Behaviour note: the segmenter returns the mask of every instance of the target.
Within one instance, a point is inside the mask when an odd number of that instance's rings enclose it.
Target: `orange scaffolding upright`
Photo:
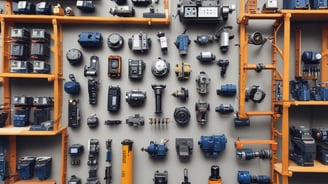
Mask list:
[[[271,116],[271,140],[262,140],[236,141],[236,148],[239,148],[246,144],[270,144],[272,149],[271,172],[271,179],[273,184],[288,184],[290,178],[294,172],[304,173],[319,172],[324,173],[328,172],[328,167],[315,160],[313,167],[307,167],[299,166],[294,162],[289,160],[289,107],[307,105],[313,106],[320,105],[328,105],[328,101],[299,101],[291,100],[289,96],[289,87],[291,63],[290,46],[291,48],[291,23],[296,23],[304,21],[322,21],[322,42],[321,46],[322,50],[321,75],[320,77],[321,83],[326,83],[328,79],[328,73],[326,72],[328,68],[328,39],[326,35],[328,34],[328,24],[324,23],[328,18],[328,11],[320,9],[316,10],[281,10],[276,13],[270,13],[266,14],[260,13],[249,13],[245,12],[245,0],[239,0],[239,16],[237,21],[240,27],[240,46],[239,79],[239,109],[237,117],[241,119],[247,119],[253,116]],[[254,70],[256,66],[248,63],[248,34],[246,28],[251,25],[249,20],[274,20],[273,27],[272,50],[272,63],[265,66],[263,69],[272,70],[272,76],[271,89],[272,93],[271,100],[271,111],[267,112],[247,112],[245,105],[245,98],[246,88],[247,74],[248,70]],[[302,77],[300,51],[301,53],[301,28],[297,27],[295,31],[295,77]],[[280,30],[283,34],[282,39],[282,50],[277,43],[278,33]],[[282,67],[280,72],[277,66],[278,62]],[[281,99],[276,98],[277,94],[281,95]],[[276,150],[281,151],[279,158]],[[279,131],[276,125],[282,125]],[[278,60],[278,55],[281,58]],[[277,87],[279,84],[279,90]]]

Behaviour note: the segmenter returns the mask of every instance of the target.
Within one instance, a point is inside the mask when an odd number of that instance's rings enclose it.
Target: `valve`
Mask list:
[[[208,93],[208,87],[211,81],[211,78],[203,71],[202,70],[198,76],[197,75],[196,81],[197,85],[197,89],[198,93],[204,95]]]
[[[220,169],[218,165],[212,165],[211,168],[211,175],[210,175],[208,180],[208,184],[222,184],[222,178],[220,176]]]
[[[271,184],[271,180],[270,177],[263,175],[253,176],[255,175],[250,175],[249,171],[238,171],[237,178],[239,184]]]
[[[160,143],[156,143],[155,141],[150,141],[150,143],[148,147],[146,148],[141,148],[141,151],[144,151],[148,153],[151,158],[158,159],[165,158],[167,153],[168,149],[166,146],[166,143],[170,140],[166,138],[163,138]]]
[[[272,155],[272,151],[269,149],[263,149],[258,151],[254,151],[250,149],[240,149],[236,150],[236,158],[239,160],[250,160],[255,158],[258,157],[261,159],[271,159]]]
[[[182,87],[179,91],[178,89],[177,91],[172,93],[172,97],[173,96],[177,98],[183,102],[186,102],[189,96],[189,92],[188,89]]]
[[[229,65],[229,60],[226,60],[220,59],[217,63],[218,66],[222,68],[221,69],[220,73],[221,77],[224,77],[226,73],[227,68]]]
[[[199,145],[205,156],[205,157],[216,158],[218,157],[220,152],[224,150],[226,146],[227,140],[224,134],[220,135],[204,136],[201,136],[200,140],[198,142]]]
[[[166,87],[166,85],[164,84],[152,84],[152,89],[154,90],[155,96],[155,101],[156,99],[155,104],[156,102],[155,106],[156,108],[155,110],[155,114],[161,114],[162,112],[162,94],[164,90]]]

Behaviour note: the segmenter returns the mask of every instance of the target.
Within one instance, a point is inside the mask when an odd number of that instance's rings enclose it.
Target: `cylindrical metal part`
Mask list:
[[[222,31],[220,35],[220,48],[222,52],[226,52],[228,50],[229,46],[229,42],[230,38],[228,37],[230,37],[229,32],[223,31]]]

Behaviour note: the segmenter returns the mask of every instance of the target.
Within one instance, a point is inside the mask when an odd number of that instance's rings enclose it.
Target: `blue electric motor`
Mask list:
[[[283,3],[283,9],[302,9],[309,8],[310,5],[309,0],[284,0]]]
[[[200,148],[203,152],[206,157],[216,158],[218,157],[220,152],[224,150],[226,146],[227,140],[224,134],[220,135],[206,136],[201,136],[200,140],[198,142]]]
[[[150,143],[148,147],[146,148],[142,148],[141,150],[146,152],[151,156],[149,157],[156,158],[163,158],[165,157],[168,150],[167,146],[166,148],[166,144],[168,141],[168,139],[163,139],[159,144],[153,141],[150,141]]]
[[[270,184],[271,182],[270,177],[264,175],[254,176],[250,175],[249,171],[238,171],[237,178],[239,184]]]

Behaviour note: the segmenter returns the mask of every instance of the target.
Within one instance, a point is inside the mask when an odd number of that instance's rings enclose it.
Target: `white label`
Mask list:
[[[83,1],[77,1],[76,4],[76,6],[83,6]]]
[[[162,48],[167,48],[168,47],[167,42],[167,41],[166,37],[160,37],[160,44]]]
[[[25,1],[19,1],[18,4],[18,9],[25,9],[27,4],[27,2]]]
[[[211,17],[213,18],[218,17],[218,7],[199,7],[198,10],[198,17]]]
[[[46,6],[46,2],[43,2],[39,3],[39,8],[45,8]]]
[[[266,7],[269,8],[278,8],[278,5],[277,0],[267,0],[267,4]]]

